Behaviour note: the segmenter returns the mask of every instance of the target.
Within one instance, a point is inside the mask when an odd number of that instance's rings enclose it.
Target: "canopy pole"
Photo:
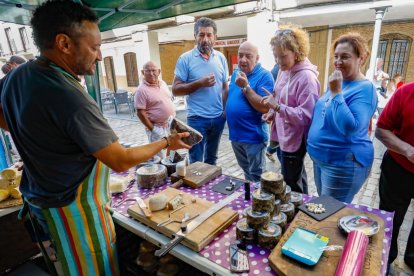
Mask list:
[[[371,82],[373,80],[376,66],[376,61],[378,49],[381,30],[382,22],[388,7],[381,7],[379,8],[375,8],[376,14],[376,18],[374,32],[372,43],[372,47],[371,51],[369,68],[373,70],[371,70],[367,71],[369,72],[368,78]]]

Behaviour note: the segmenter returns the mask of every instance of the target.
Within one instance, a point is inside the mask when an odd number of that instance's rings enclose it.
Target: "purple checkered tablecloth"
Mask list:
[[[229,245],[236,240],[235,222],[230,227],[226,229],[199,253],[200,254],[211,261],[225,268],[229,269]],[[268,261],[270,250],[264,249],[256,245],[248,245],[247,249],[249,257],[250,273],[244,273],[241,275],[277,275],[270,267]],[[393,214],[388,212],[360,205],[349,204],[348,207],[375,214],[384,219],[384,238],[383,243],[381,275],[385,275],[392,233],[392,228]],[[227,177],[223,175],[212,180],[198,189],[194,189],[184,186],[180,187],[179,190],[207,200],[213,202],[218,202],[227,196],[213,191],[212,187]],[[159,192],[167,188],[172,182],[168,179],[165,185],[152,189],[139,189],[135,183],[131,185],[124,193],[114,195],[112,199],[112,206],[115,206],[123,200],[138,196],[146,198]],[[240,198],[227,205],[238,212],[241,218],[242,210],[251,205],[251,201],[247,201],[242,198]],[[128,217],[127,208],[136,203],[133,201],[125,201],[114,209],[121,214]],[[304,202],[308,201],[313,197],[304,195]],[[243,192],[243,186],[238,189]],[[251,184],[251,191],[255,188]]]

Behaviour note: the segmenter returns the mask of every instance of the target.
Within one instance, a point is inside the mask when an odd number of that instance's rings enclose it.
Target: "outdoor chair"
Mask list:
[[[134,108],[129,95],[129,92],[125,90],[118,90],[115,94],[114,92],[114,97],[115,111],[117,115],[120,111],[120,108],[122,105],[127,106],[132,119],[134,112]]]
[[[105,89],[102,89],[100,93],[101,93],[101,100],[102,110],[109,109],[110,109],[115,106],[114,99],[114,92],[104,88]]]

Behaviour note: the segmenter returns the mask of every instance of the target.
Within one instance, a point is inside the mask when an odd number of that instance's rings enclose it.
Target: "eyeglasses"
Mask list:
[[[282,30],[278,30],[275,32],[275,36],[280,36],[294,34],[294,32],[290,29],[280,29]]]
[[[150,70],[144,69],[143,71],[146,73],[156,73],[160,70],[158,69]]]

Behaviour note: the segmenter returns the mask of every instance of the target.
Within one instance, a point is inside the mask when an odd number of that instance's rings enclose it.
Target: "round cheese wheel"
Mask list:
[[[138,186],[142,188],[153,188],[161,186],[165,183],[167,176],[167,170],[165,166],[160,164],[151,164],[153,165],[149,165],[141,167],[136,171],[137,181]]]
[[[165,209],[167,202],[168,198],[164,195],[162,194],[158,194],[160,195],[155,195],[149,198],[149,207],[151,211],[157,211]]]

